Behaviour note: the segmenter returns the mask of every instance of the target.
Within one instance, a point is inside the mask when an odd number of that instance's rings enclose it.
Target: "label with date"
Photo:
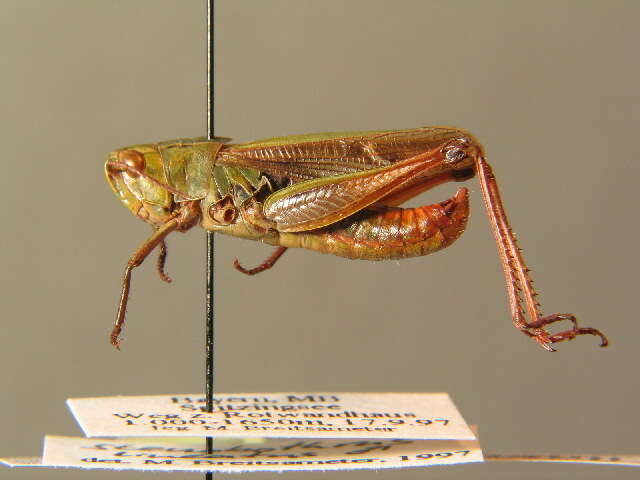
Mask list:
[[[195,439],[166,439],[156,438],[145,441],[138,439],[86,439],[63,437],[47,437],[46,442],[46,457],[21,457],[0,459],[0,464],[12,467],[52,467],[61,468],[159,470],[238,472],[255,471],[371,469],[450,465],[482,461],[482,455],[476,441],[373,440],[296,440],[224,439],[216,440],[212,454],[206,454],[200,442]],[[640,455],[505,455],[489,454],[484,456],[484,461],[575,463],[620,466],[640,467]]]
[[[205,413],[205,398],[201,395],[179,395],[112,397],[70,399],[66,402],[87,437],[153,436],[176,437],[202,437],[331,438],[381,438],[474,440],[474,435],[446,393],[257,393],[251,394],[216,394],[213,413]]]
[[[68,437],[48,436],[45,440],[44,453],[41,466],[47,466],[96,469],[134,470],[243,472],[257,471],[376,469],[444,465],[478,462],[482,462],[482,453],[476,441],[438,440],[434,441],[389,439],[367,440],[324,439],[320,440],[295,439],[220,439],[215,441],[213,453],[206,454],[203,440],[190,438],[116,439],[92,439]]]

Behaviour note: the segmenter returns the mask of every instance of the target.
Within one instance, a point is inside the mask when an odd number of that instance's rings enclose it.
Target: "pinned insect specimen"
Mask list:
[[[329,133],[281,137],[240,144],[229,144],[227,139],[188,139],[132,146],[110,153],[105,164],[106,176],[114,192],[131,212],[154,227],[155,231],[133,254],[126,266],[118,312],[110,340],[118,348],[124,323],[132,270],[140,265],[154,249],[159,248],[158,272],[163,280],[171,281],[164,271],[166,255],[165,237],[173,231],[185,231],[198,224],[207,230],[264,242],[278,247],[264,263],[253,269],[245,269],[235,260],[234,265],[241,272],[252,275],[272,267],[288,247],[300,247],[353,259],[376,260],[396,259],[426,255],[449,246],[464,232],[469,212],[468,190],[461,187],[450,200],[414,208],[399,208],[402,203],[422,192],[447,181],[464,181],[477,175],[504,272],[512,320],[516,328],[551,352],[553,344],[587,334],[600,337],[602,347],[608,344],[607,338],[597,329],[580,327],[575,315],[559,313],[543,316],[523,257],[507,219],[494,175],[480,143],[466,131],[450,127],[425,127],[408,130]],[[545,327],[558,322],[568,322],[568,329],[552,334]]]

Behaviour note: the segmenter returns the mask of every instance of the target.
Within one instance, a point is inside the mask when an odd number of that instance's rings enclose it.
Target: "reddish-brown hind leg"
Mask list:
[[[584,334],[600,336],[602,348],[608,345],[608,340],[599,330],[591,328],[580,328],[574,315],[557,313],[543,317],[540,311],[536,293],[521,251],[509,224],[501,199],[497,183],[490,166],[483,157],[477,156],[476,161],[476,168],[488,216],[497,245],[505,277],[507,290],[513,322],[516,327],[528,336],[532,337],[544,348],[550,351],[554,351],[552,344],[571,339]],[[570,329],[551,335],[544,327],[560,321],[568,321],[572,324]],[[529,321],[525,319],[525,308],[528,315]]]
[[[241,272],[247,275],[254,275],[269,269],[274,266],[277,261],[284,253],[288,247],[278,247],[271,256],[270,256],[261,264],[257,267],[250,269],[246,269],[241,266],[237,258],[234,259],[233,264],[236,269]]]

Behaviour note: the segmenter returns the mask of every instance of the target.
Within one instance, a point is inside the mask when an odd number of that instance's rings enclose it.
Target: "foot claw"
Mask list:
[[[544,348],[550,351],[556,351],[550,346],[552,344],[573,339],[580,335],[590,335],[599,336],[601,340],[600,347],[606,347],[609,343],[607,338],[603,333],[596,329],[592,328],[584,328],[578,327],[578,322],[576,317],[572,314],[561,314],[557,313],[544,317],[537,321],[529,324],[529,328],[541,330],[533,335],[537,342]],[[564,320],[571,322],[573,328],[551,335],[543,329],[545,326]]]
[[[256,269],[254,269],[248,270],[250,269],[245,269],[240,263],[238,259],[239,258],[234,258],[233,263],[234,268],[242,273],[246,274],[247,275],[253,275],[258,272],[256,272],[252,271]]]
[[[113,334],[113,332],[110,336],[110,341],[111,345],[117,349],[119,351],[121,350],[120,345],[120,339],[118,334]]]
[[[164,272],[160,271],[159,274],[161,280],[167,283],[171,283],[172,282],[172,278]]]

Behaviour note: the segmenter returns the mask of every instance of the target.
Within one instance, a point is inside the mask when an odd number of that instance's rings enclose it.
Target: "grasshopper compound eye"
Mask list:
[[[130,176],[134,178],[138,177],[140,173],[144,171],[145,167],[145,161],[144,156],[140,153],[134,150],[123,150],[118,153],[118,161],[124,165],[128,166],[127,172]]]

